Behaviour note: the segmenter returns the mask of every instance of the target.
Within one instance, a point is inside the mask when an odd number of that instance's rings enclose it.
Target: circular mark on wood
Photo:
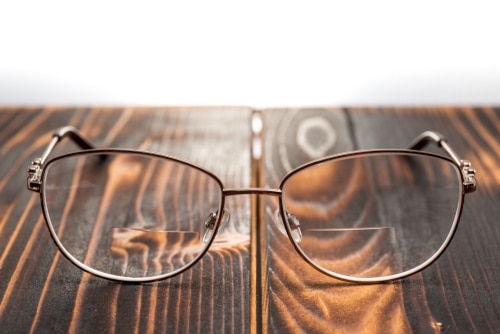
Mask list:
[[[324,117],[313,117],[303,120],[300,124],[297,131],[297,141],[298,145],[306,154],[312,158],[318,158],[324,156],[327,151],[335,144],[337,137],[335,129],[332,126]]]

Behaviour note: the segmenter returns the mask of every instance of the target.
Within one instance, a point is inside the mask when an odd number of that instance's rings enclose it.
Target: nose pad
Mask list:
[[[287,211],[286,210],[287,221],[290,227],[293,240],[298,243],[301,241],[302,237],[299,220],[291,213]],[[274,220],[277,227],[280,231],[280,232],[286,236],[288,236],[284,224],[283,226],[284,221],[282,218],[281,214],[279,209],[276,209],[274,215]]]
[[[207,229],[203,237],[203,243],[208,243],[211,239],[216,231],[215,230],[217,220],[218,212],[219,211],[215,212],[211,212],[208,216],[204,224]],[[221,223],[219,227],[219,230],[223,228],[228,222],[230,219],[230,214],[228,210],[224,208],[222,215],[222,219]]]

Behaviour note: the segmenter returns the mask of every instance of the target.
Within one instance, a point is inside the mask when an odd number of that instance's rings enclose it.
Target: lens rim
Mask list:
[[[288,221],[283,221],[288,238],[298,253],[307,263],[320,272],[334,278],[344,281],[365,284],[379,283],[398,280],[405,277],[412,275],[426,268],[436,261],[449,245],[458,227],[463,209],[465,193],[464,182],[464,177],[460,166],[452,159],[442,155],[424,151],[420,151],[408,149],[376,149],[372,150],[362,150],[344,153],[314,160],[298,167],[289,172],[282,180],[279,187],[281,194],[279,201],[281,216],[285,217],[285,187],[288,180],[294,175],[306,169],[326,162],[359,156],[365,156],[399,154],[404,154],[426,156],[444,160],[450,163],[456,171],[461,187],[454,219],[451,228],[442,244],[431,257],[416,267],[407,270],[400,273],[391,275],[374,277],[358,277],[337,273],[322,267],[314,262],[302,249],[297,241],[293,237],[291,228]]]
[[[164,274],[146,277],[133,277],[111,274],[93,268],[85,264],[72,255],[65,247],[58,237],[49,215],[45,195],[45,188],[47,176],[47,172],[52,164],[65,159],[80,156],[114,154],[122,154],[137,155],[167,160],[182,164],[195,169],[205,174],[215,181],[219,187],[220,202],[217,212],[215,231],[219,229],[221,223],[223,210],[225,206],[224,186],[220,179],[213,173],[197,165],[187,161],[167,155],[151,152],[128,149],[87,149],[89,150],[68,153],[51,159],[44,164],[41,177],[40,198],[44,218],[51,237],[58,248],[68,260],[82,270],[99,277],[120,282],[151,282],[166,279],[177,275],[187,270],[197,263],[205,254],[213,243],[217,233],[213,233],[209,240],[199,254],[191,261],[182,267],[171,272]]]

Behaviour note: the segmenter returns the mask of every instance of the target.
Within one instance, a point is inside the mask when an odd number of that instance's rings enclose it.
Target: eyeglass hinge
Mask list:
[[[461,160],[460,165],[463,174],[464,180],[464,187],[465,193],[470,193],[475,191],[476,189],[476,179],[475,177],[476,171],[471,165],[470,161],[465,160]]]
[[[40,192],[41,184],[42,183],[41,178],[42,172],[41,163],[41,159],[37,157],[31,164],[28,169],[28,173],[27,186],[28,190],[36,192]]]

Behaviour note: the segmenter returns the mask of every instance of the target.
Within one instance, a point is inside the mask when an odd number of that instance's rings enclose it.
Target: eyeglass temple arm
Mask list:
[[[428,145],[435,144],[439,147],[443,149],[459,166],[461,162],[461,160],[455,152],[449,145],[445,137],[440,133],[433,131],[425,131],[415,138],[407,147],[408,149],[417,150],[421,150]]]
[[[441,133],[433,131],[425,131],[415,138],[407,147],[408,149],[417,150],[421,150],[428,145],[433,143],[444,150],[454,161],[461,169],[464,177],[464,186],[465,192],[473,192],[476,190],[475,169],[471,167],[471,163],[469,161],[460,159],[456,152],[451,148],[446,139]]]
[[[57,129],[54,133],[51,141],[40,158],[40,165],[43,165],[52,151],[55,147],[63,138],[67,137],[70,139],[82,149],[86,150],[95,148],[95,146],[79,132],[76,128],[70,126],[66,126]]]
[[[55,147],[63,138],[68,137],[82,149],[86,150],[95,148],[95,146],[80,133],[76,128],[69,126],[58,128],[54,133],[52,139],[40,158],[38,158],[33,161],[28,169],[27,187],[29,191],[40,192],[42,181],[41,179],[42,175],[42,167]]]

